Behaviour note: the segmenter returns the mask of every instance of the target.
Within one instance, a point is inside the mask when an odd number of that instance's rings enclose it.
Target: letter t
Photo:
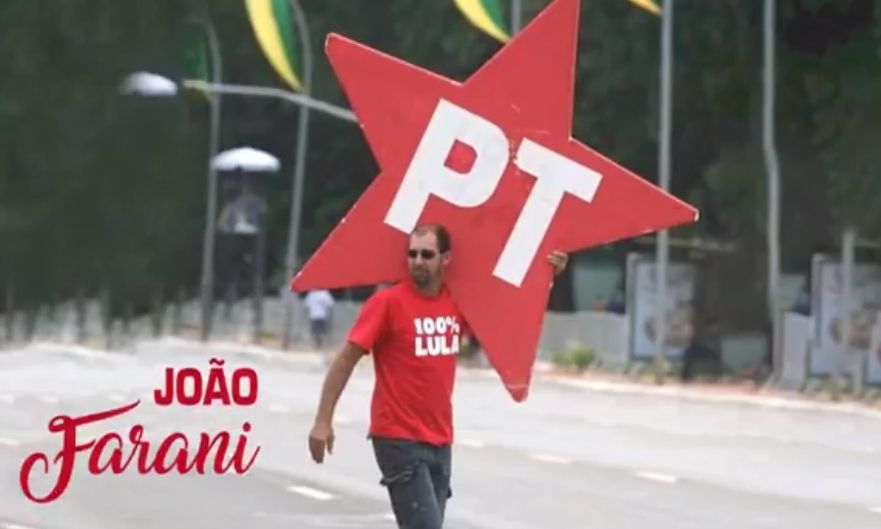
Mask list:
[[[515,286],[520,286],[566,192],[570,193],[584,201],[591,202],[599,186],[602,175],[528,139],[524,139],[520,145],[515,161],[516,165],[536,178],[536,182],[517,220],[494,270],[493,275]]]

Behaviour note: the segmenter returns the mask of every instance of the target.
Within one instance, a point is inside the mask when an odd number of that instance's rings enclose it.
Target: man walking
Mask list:
[[[356,364],[362,356],[373,352],[376,377],[371,409],[369,434],[382,478],[379,483],[386,486],[398,526],[405,529],[441,529],[446,503],[451,494],[452,398],[457,358],[466,324],[444,283],[445,270],[451,259],[451,241],[446,229],[439,225],[419,226],[411,233],[406,255],[410,277],[402,282],[376,292],[366,301],[350,331],[345,345],[332,362],[324,382],[315,422],[309,437],[309,447],[314,462],[323,463],[325,452],[332,453],[334,440],[332,421],[335,406]],[[558,275],[565,267],[569,257],[561,252],[553,252],[548,259]]]
[[[303,302],[307,310],[310,321],[310,327],[313,343],[316,349],[321,350],[325,336],[328,334],[331,314],[334,304],[334,299],[330,292],[321,288],[320,290],[313,290],[308,292]]]

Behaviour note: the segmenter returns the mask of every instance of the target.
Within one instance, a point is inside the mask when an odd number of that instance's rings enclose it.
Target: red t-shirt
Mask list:
[[[453,439],[452,412],[452,398],[457,360],[461,337],[465,331],[464,320],[455,305],[449,291],[444,287],[436,298],[425,296],[408,279],[372,295],[363,306],[348,336],[349,341],[374,354],[375,384],[371,405],[371,418],[369,432],[371,436],[419,441],[436,445],[451,444]]]

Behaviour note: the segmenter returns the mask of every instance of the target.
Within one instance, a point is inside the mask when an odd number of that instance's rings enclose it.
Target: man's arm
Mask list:
[[[334,357],[324,381],[315,422],[309,437],[309,447],[313,460],[317,463],[323,463],[325,452],[332,455],[334,438],[332,423],[335,407],[357,363],[366,351],[353,343],[347,342],[340,352]]]

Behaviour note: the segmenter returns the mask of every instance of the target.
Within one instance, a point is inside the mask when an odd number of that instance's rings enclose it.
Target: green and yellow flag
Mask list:
[[[510,40],[510,34],[505,30],[506,26],[503,20],[500,0],[454,0],[455,4],[470,22],[479,29],[503,43]],[[633,4],[659,16],[662,11],[655,0],[628,0]]]
[[[217,82],[211,75],[211,61],[209,56],[205,33],[202,28],[188,23],[182,29],[178,37],[178,66],[182,78],[210,82]],[[210,100],[213,96],[208,90],[197,89],[203,96]]]
[[[654,14],[659,15],[661,14],[661,9],[654,0],[628,0],[633,4],[646,10]]]
[[[298,72],[299,64],[296,45],[291,20],[290,6],[286,0],[245,0],[252,28],[260,46],[268,60],[277,73],[296,91],[302,91],[302,86]]]
[[[510,39],[510,35],[506,31],[502,16],[499,0],[454,0],[457,7],[473,25],[501,42],[506,42]]]

